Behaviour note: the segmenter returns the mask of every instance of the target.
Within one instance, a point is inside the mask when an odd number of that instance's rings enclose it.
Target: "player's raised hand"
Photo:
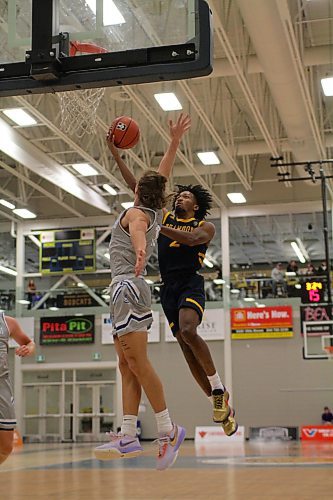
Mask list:
[[[136,277],[141,276],[145,268],[146,254],[147,253],[143,250],[139,250],[137,253],[136,259],[135,270],[135,275]]]
[[[114,158],[120,157],[119,156],[119,152],[117,147],[115,146],[114,141],[114,135],[110,129],[107,134],[106,136],[106,140],[108,147],[112,154]]]
[[[189,115],[181,113],[176,122],[174,124],[172,120],[169,120],[169,129],[170,135],[172,139],[180,140],[185,133],[186,132],[190,129],[191,125],[191,119]]]

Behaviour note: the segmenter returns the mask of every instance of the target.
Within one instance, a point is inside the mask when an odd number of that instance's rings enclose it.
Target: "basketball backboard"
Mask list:
[[[19,95],[121,85],[187,78],[209,74],[212,70],[212,35],[210,10],[205,0],[8,0],[3,7],[0,26],[2,45],[0,60],[0,95]]]
[[[325,321],[304,321],[302,324],[303,340],[304,344],[303,351],[303,356],[305,360],[324,359],[330,359],[332,356],[333,335],[331,333],[333,321],[329,320]]]

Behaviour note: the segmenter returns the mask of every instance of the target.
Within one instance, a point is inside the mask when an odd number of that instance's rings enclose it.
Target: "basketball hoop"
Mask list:
[[[87,89],[57,93],[60,105],[61,115],[61,120],[60,127],[64,133],[71,135],[75,135],[79,138],[82,138],[84,134],[94,134],[96,129],[97,110],[106,88],[92,88]],[[97,54],[106,53],[107,50],[94,44],[88,43],[81,43],[77,41],[70,41],[70,56],[75,56],[77,52]]]

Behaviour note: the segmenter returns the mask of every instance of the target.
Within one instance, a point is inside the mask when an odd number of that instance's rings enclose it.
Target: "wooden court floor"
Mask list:
[[[92,455],[93,444],[25,444],[22,450],[14,452],[11,456],[0,468],[0,500],[37,499],[86,500],[180,500],[184,499],[213,500],[268,500],[272,499],[295,500],[312,500],[333,499],[333,444],[308,444],[296,442],[250,442],[195,448],[193,442],[189,441],[184,444],[176,463],[172,469],[161,472],[155,471],[155,447],[150,443],[144,442],[145,454],[134,459],[105,461],[101,462],[94,459]]]

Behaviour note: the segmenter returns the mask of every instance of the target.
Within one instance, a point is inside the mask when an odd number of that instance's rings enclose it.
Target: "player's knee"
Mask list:
[[[189,323],[185,323],[181,328],[181,337],[185,344],[187,345],[191,345],[195,340],[197,336],[197,334],[196,327]]]
[[[142,371],[142,360],[140,360],[134,356],[129,356],[127,359],[127,363],[130,371],[136,376],[139,377]]]
[[[128,363],[126,359],[122,358],[120,358],[118,362],[118,364],[121,375],[125,376],[129,372],[131,371]]]

